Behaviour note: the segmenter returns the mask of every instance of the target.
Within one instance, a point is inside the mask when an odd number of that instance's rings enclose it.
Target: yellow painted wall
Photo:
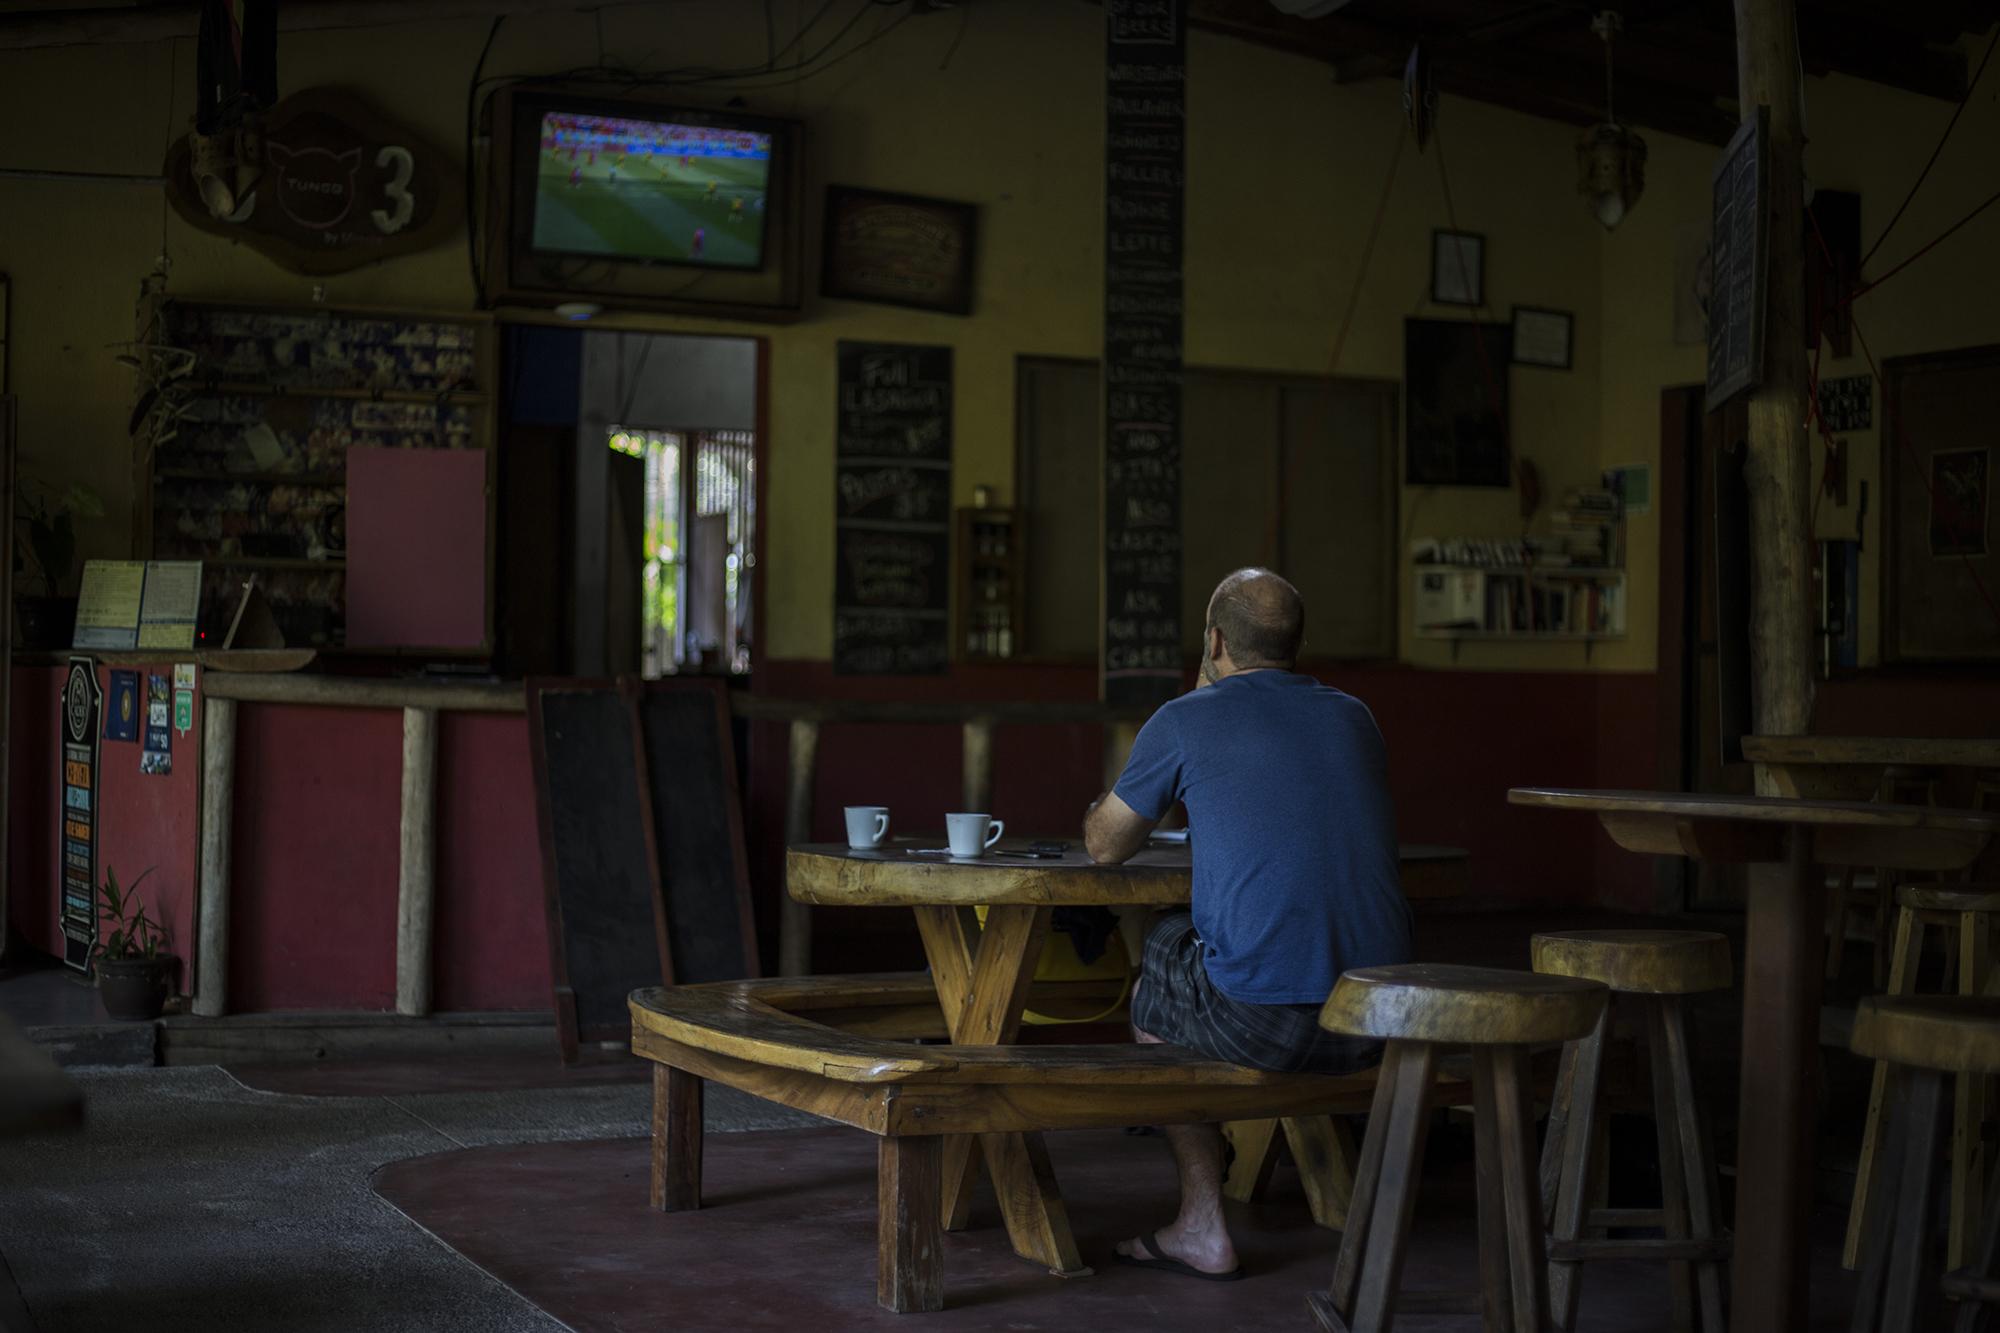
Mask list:
[[[1658,412],[1661,389],[1704,379],[1704,351],[1672,342],[1674,237],[1680,226],[1706,223],[1715,148],[1650,135],[1649,183],[1641,205],[1602,243],[1604,462],[1658,461]],[[1863,250],[1880,235],[1951,117],[1951,105],[1852,79],[1832,77],[1807,82],[1808,176],[1817,186],[1861,193]],[[1879,362],[1885,358],[2000,342],[2000,207],[1974,220],[1926,257],[1854,306],[1856,322]],[[1884,274],[1967,213],[1995,189],[2000,135],[2000,78],[1990,69],[1925,185],[1867,271]],[[1817,536],[1848,539],[1855,535],[1859,484],[1867,481],[1871,495],[1865,523],[1861,603],[1863,665],[1879,661],[1879,557],[1882,544],[1881,395],[1877,388],[1872,430],[1849,435],[1849,505],[1843,508],[1824,498],[1818,509]],[[1632,522],[1630,566],[1635,659],[1650,660],[1656,652],[1658,537],[1656,517]],[[1859,340],[1850,358],[1821,357],[1823,378],[1869,373]],[[1814,444],[1814,483],[1823,477],[1823,447]],[[1976,60],[1985,42],[1967,43]]]
[[[957,352],[955,489],[962,503],[980,481],[1012,493],[1014,359],[1023,354],[1095,357],[1101,329],[1101,9],[1071,0],[1016,0],[915,17],[820,77],[743,92],[749,108],[807,122],[809,194],[834,181],[969,200],[981,205],[976,314],[964,319],[856,303],[815,301],[803,323],[778,328],[681,318],[646,319],[648,328],[766,334],[772,350],[767,654],[822,659],[830,652],[834,344],[846,338],[944,342]],[[1338,87],[1323,64],[1199,32],[1190,41],[1187,359],[1201,365],[1325,373],[1380,194],[1401,112],[1399,86],[1386,80]],[[1709,149],[1654,137],[1653,184],[1622,230],[1603,237],[1575,196],[1572,129],[1447,97],[1442,128],[1460,227],[1487,234],[1487,296],[1495,319],[1518,302],[1574,311],[1575,369],[1512,371],[1515,451],[1537,462],[1549,493],[1593,480],[1602,464],[1655,458],[1658,386],[1700,378],[1700,351],[1670,345],[1672,221],[1706,210]],[[153,187],[0,180],[0,269],[13,280],[13,366],[27,467],[56,480],[91,480],[112,512],[83,533],[87,555],[125,555],[130,533],[129,377],[111,358],[129,329],[137,283],[165,242],[178,295],[307,302],[315,283],[167,216]],[[150,174],[190,118],[192,51],[189,42],[0,53],[0,166]],[[602,59],[642,67],[755,65],[766,53],[759,6],[712,1],[508,20],[488,57],[488,74],[530,74],[592,63]],[[465,89],[487,25],[455,21],[282,38],[283,87],[346,84],[451,149],[462,143]],[[1427,156],[1405,149],[1338,372],[1400,379],[1403,318],[1451,313],[1427,303],[1430,229],[1447,225],[1435,145]],[[1870,235],[1912,155],[1906,144],[1866,141],[1882,116],[1903,132],[1942,122],[1937,105],[1840,81],[1812,85],[1838,101],[1814,126],[1818,143],[1854,141],[1857,180],[1827,172],[1827,184],[1861,185]],[[323,281],[327,301],[465,309],[473,300],[464,245],[459,243]],[[1514,491],[1429,488],[1402,494],[1403,536],[1512,536],[1521,530]],[[1634,522],[1630,639],[1597,649],[1592,666],[1644,670],[1653,666],[1655,533]],[[1888,352],[1981,340],[1981,317],[1934,318],[1873,315]],[[1456,661],[1461,668],[1576,668],[1585,665],[1579,644],[1470,643]],[[1904,236],[1922,236],[1965,193],[1954,184],[1913,209]],[[1940,259],[1898,302],[1956,291],[1954,259]],[[1402,655],[1422,665],[1451,665],[1450,645],[1411,639],[1405,607]],[[781,43],[818,3],[776,0]],[[1989,98],[1959,131],[1968,146],[1996,128]],[[1991,262],[1993,231],[1956,248]],[[862,14],[857,36],[901,13]]]

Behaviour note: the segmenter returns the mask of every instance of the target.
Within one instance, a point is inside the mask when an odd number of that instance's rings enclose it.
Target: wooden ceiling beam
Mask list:
[[[189,2],[118,6],[115,2],[86,8],[0,13],[0,50],[63,46],[144,43],[196,36],[200,5]],[[595,7],[594,0],[289,0],[277,6],[277,22],[280,32],[384,27],[415,22],[522,15],[536,12],[575,11]]]

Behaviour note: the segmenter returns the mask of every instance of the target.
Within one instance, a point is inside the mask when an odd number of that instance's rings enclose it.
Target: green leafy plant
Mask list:
[[[19,488],[17,506],[17,552],[24,574],[39,581],[44,595],[57,595],[70,578],[74,568],[76,551],[75,518],[101,518],[105,512],[102,500],[92,488],[79,482],[61,490],[45,482],[29,479]]]
[[[104,961],[157,958],[166,940],[166,931],[163,924],[150,918],[134,891],[151,871],[151,866],[121,892],[114,871],[107,867],[104,882],[100,889],[101,923],[112,928],[101,932],[95,955]]]

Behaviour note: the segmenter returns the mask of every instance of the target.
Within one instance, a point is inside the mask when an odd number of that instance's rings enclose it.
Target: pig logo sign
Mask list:
[[[433,246],[451,234],[460,221],[458,165],[438,149],[352,95],[334,89],[314,89],[281,100],[243,142],[256,158],[256,181],[234,213],[218,220],[205,207],[193,176],[191,143],[184,139],[170,150],[165,172],[172,206],[191,227],[244,243],[286,268],[315,276],[336,273]]]

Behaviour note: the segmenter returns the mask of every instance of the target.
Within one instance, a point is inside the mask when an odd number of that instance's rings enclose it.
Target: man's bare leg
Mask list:
[[[1143,1237],[1119,1243],[1117,1253],[1138,1259],[1173,1258],[1204,1272],[1223,1273],[1236,1269],[1238,1261],[1222,1210],[1223,1140],[1219,1126],[1211,1124],[1183,1124],[1163,1127],[1177,1164],[1181,1191],[1180,1212],[1173,1222],[1157,1232],[1158,1254]],[[1160,1039],[1134,1027],[1134,1038],[1141,1043],[1158,1043]]]

